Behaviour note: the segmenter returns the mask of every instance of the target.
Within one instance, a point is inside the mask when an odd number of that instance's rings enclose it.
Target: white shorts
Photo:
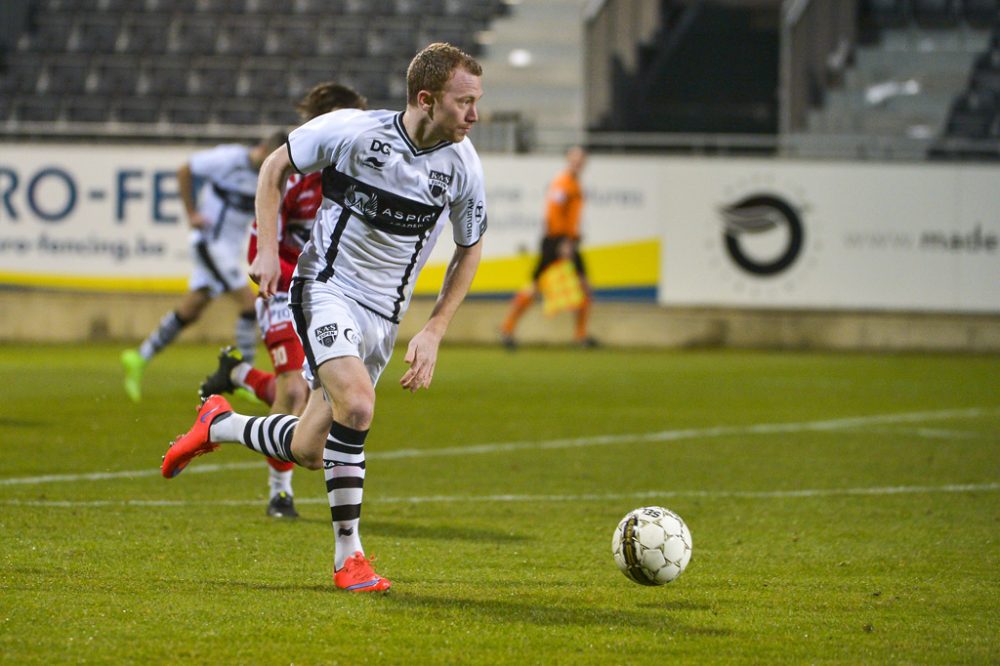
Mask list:
[[[239,247],[234,251],[231,243],[221,242],[196,242],[191,245],[191,253],[194,266],[189,282],[190,291],[207,289],[215,296],[247,286],[248,280],[239,253]]]
[[[306,279],[294,279],[290,294],[290,306],[295,317],[296,329],[303,345],[307,361],[302,374],[313,389],[320,388],[316,370],[321,364],[331,359],[348,356],[358,357],[364,364],[374,386],[391,358],[399,326],[369,310],[343,294],[330,284]]]

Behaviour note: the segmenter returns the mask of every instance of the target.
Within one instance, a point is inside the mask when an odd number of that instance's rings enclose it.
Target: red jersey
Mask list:
[[[321,171],[305,175],[295,174],[289,177],[278,217],[277,232],[281,270],[280,290],[286,291],[290,288],[292,274],[302,249],[309,238],[316,215],[322,203],[322,180]],[[248,262],[252,263],[257,253],[257,227],[254,221],[248,251]]]

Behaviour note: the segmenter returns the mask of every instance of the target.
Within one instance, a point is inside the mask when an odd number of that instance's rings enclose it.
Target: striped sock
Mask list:
[[[256,417],[240,415],[233,412],[217,418],[211,423],[209,436],[212,442],[238,442],[255,451],[279,460],[293,463],[297,462],[292,455],[290,448],[295,428],[299,421],[298,417],[285,414],[277,414],[264,417]]]
[[[331,427],[324,452],[324,472],[336,541],[334,570],[340,569],[346,559],[358,551],[362,551],[358,528],[361,510],[365,472],[364,442],[368,431],[355,430],[334,422]]]
[[[236,344],[242,355],[243,360],[252,365],[254,360],[258,339],[258,331],[255,312],[251,312],[241,313],[236,323],[235,334],[235,338]]]
[[[140,355],[147,361],[172,342],[183,328],[189,323],[181,319],[176,312],[172,311],[163,316],[158,326],[141,344],[139,350]]]

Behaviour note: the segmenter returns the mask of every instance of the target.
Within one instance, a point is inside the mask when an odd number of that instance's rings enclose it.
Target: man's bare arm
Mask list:
[[[278,258],[277,223],[284,183],[293,169],[286,146],[282,145],[271,153],[264,161],[260,170],[255,200],[257,231],[257,255],[250,269],[250,276],[259,286],[259,291],[262,296],[269,297],[275,294],[281,274]]]
[[[434,308],[428,320],[423,327],[410,342],[404,360],[410,367],[400,380],[402,387],[414,392],[420,388],[429,388],[433,377],[439,345],[455,313],[467,294],[471,285],[480,261],[482,252],[482,241],[470,247],[457,247],[447,270],[441,290]]]

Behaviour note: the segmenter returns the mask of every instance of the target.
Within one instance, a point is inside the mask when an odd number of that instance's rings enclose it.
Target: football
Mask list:
[[[689,529],[681,517],[666,508],[653,506],[638,508],[628,513],[619,523],[613,534],[612,549],[615,562],[624,575],[636,583],[651,586],[661,585],[673,581],[684,571],[690,560],[692,552],[692,539]]]

